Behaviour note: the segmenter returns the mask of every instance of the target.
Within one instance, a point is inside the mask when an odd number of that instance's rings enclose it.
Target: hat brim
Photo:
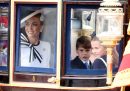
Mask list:
[[[21,20],[20,25],[21,23],[21,29],[24,25],[25,27],[25,21],[38,14],[42,12],[41,8],[40,10],[36,10],[36,11],[30,14]]]

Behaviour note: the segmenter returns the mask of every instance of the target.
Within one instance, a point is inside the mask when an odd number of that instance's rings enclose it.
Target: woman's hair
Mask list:
[[[95,36],[90,40],[93,41],[99,41],[101,43],[103,42],[100,40],[99,39],[97,36]]]
[[[93,41],[97,41],[101,44],[103,42],[96,36],[95,36],[90,40]],[[102,45],[105,49],[107,47],[104,45]]]
[[[41,23],[41,26],[44,22],[44,14],[43,16],[41,12],[40,12],[36,14],[35,14],[29,18],[34,17],[36,17],[40,19]],[[32,11],[34,10],[30,11],[32,10],[28,11],[26,18],[29,14],[30,15],[36,12],[37,11]]]
[[[119,55],[115,46],[113,49],[112,55],[113,53],[113,63],[114,67],[118,67],[119,59]]]
[[[92,41],[100,41],[98,37],[94,36],[92,39]]]

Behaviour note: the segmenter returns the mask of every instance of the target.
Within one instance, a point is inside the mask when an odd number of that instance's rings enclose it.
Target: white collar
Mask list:
[[[85,64],[85,63],[89,64],[90,62],[90,60],[85,60],[87,61],[82,60],[83,63]]]

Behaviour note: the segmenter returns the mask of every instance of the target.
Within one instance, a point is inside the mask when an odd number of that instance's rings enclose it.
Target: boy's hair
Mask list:
[[[90,37],[84,36],[82,36],[78,38],[76,42],[76,50],[80,47],[82,47],[86,49],[90,49],[91,47],[91,42]]]

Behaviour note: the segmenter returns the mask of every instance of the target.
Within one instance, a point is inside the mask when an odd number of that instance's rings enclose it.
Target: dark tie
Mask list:
[[[30,53],[29,62],[35,61],[33,60],[37,58],[41,64],[42,60],[42,57],[38,51],[36,49],[33,44],[29,43],[28,39],[26,37],[22,32],[21,35],[21,45],[25,45],[29,47],[30,49]]]
[[[88,62],[85,62],[86,69],[90,69],[90,66]]]

